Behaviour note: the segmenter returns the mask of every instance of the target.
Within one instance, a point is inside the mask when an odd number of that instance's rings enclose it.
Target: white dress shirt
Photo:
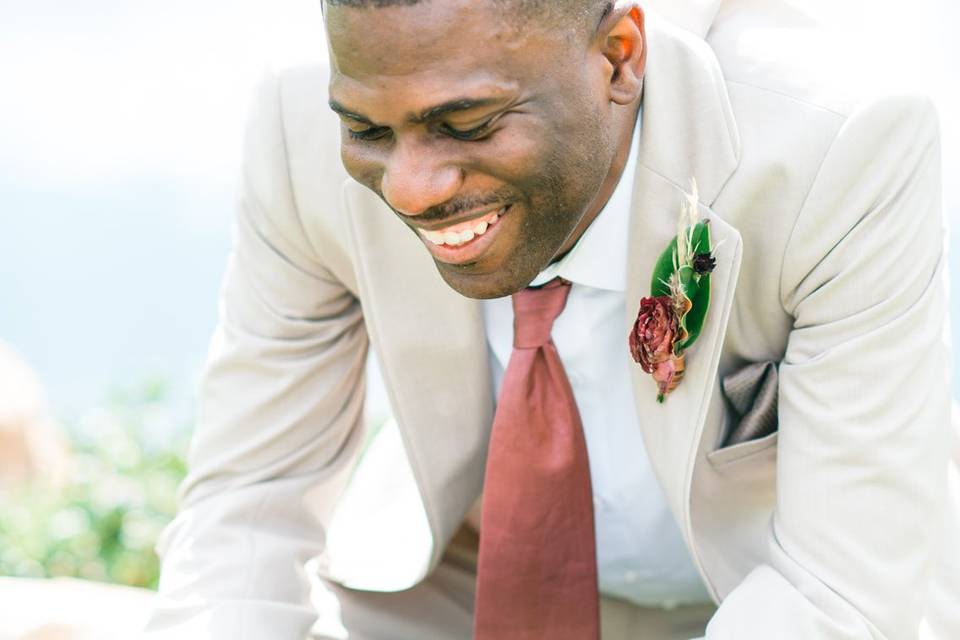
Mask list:
[[[633,178],[637,162],[640,124],[639,120],[628,160],[619,183],[605,207],[566,257],[548,266],[531,284],[539,286],[560,275],[573,283],[565,308],[555,322],[552,335],[573,390],[582,420],[589,457],[594,502],[600,592],[642,605],[671,607],[677,604],[709,602],[709,595],[691,559],[649,463],[633,402],[629,368],[636,367],[629,354],[624,314],[628,232]],[[514,315],[510,296],[482,302],[494,386],[498,396],[505,368],[512,350]]]

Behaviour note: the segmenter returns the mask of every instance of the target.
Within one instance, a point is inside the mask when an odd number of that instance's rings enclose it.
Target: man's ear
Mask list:
[[[609,97],[612,102],[622,105],[629,104],[639,97],[642,89],[647,50],[645,28],[645,16],[641,7],[633,5],[613,12],[605,19],[600,31],[603,40],[600,44],[602,52],[612,69],[609,81]]]

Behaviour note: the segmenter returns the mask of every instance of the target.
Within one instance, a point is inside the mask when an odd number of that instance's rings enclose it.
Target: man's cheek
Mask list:
[[[497,139],[498,144],[492,156],[495,160],[493,165],[488,168],[487,172],[506,183],[513,184],[522,184],[526,178],[535,176],[541,173],[550,155],[549,151],[550,147],[548,139],[542,138],[512,136],[505,132]]]
[[[379,195],[383,171],[383,166],[381,162],[371,157],[369,153],[365,153],[359,150],[347,139],[343,139],[341,143],[341,160],[345,170],[353,179],[365,186]]]

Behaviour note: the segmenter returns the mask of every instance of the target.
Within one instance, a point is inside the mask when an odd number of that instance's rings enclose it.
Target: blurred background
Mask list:
[[[175,487],[184,473],[183,456],[193,417],[194,390],[217,314],[217,293],[230,242],[230,227],[245,105],[263,67],[325,56],[318,0],[80,0],[1,0],[0,5],[0,362],[0,406],[14,407],[0,414],[0,576],[72,576],[150,588],[156,585],[157,565],[151,546],[175,508]],[[917,0],[911,3],[798,0],[794,3],[820,14],[850,39],[850,53],[878,72],[877,81],[906,85],[934,96],[940,108],[944,135],[945,209],[954,230],[960,221],[960,93],[956,78],[960,52],[952,30],[960,21],[960,9],[954,0]],[[28,447],[41,462],[41,485],[21,481],[29,472],[15,468],[16,446]],[[54,435],[19,445],[8,435],[15,425],[29,422]],[[960,258],[951,254],[951,278],[960,283]],[[953,285],[952,318],[959,319],[960,292]]]
[[[194,390],[217,314],[217,294],[230,243],[230,224],[246,103],[262,68],[325,55],[319,4],[313,0],[144,0],[0,0],[0,576],[71,576],[143,587],[155,587],[159,568],[151,547],[175,508],[175,489],[184,472],[183,457],[192,423]],[[29,454],[40,468],[40,483],[23,482],[32,474],[21,462]],[[27,442],[17,440],[16,430],[29,430]]]

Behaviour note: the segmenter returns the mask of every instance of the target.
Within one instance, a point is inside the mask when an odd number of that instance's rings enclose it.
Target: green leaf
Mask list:
[[[681,327],[687,332],[687,338],[675,346],[678,355],[691,346],[700,335],[710,305],[710,274],[697,275],[691,266],[681,265],[679,271],[681,287],[685,295],[692,303],[692,308],[680,320]],[[661,254],[655,264],[651,285],[651,295],[655,297],[670,295],[669,281],[674,272],[674,255],[677,245],[676,236]],[[691,243],[693,253],[709,253],[711,249],[710,226],[702,221],[694,226]]]
[[[692,241],[693,253],[701,253],[710,251],[710,238],[709,225],[704,222],[695,224]]]
[[[676,250],[677,241],[675,237],[658,259],[655,265],[652,277],[651,290],[651,295],[655,297],[670,295],[668,283],[673,273],[673,255]]]
[[[692,300],[693,306],[683,319],[684,324],[689,336],[678,346],[681,351],[690,347],[701,333],[710,304],[710,274],[704,274],[699,277],[698,288]],[[702,223],[697,225],[694,235],[694,253],[707,253],[711,251],[711,240],[708,226]]]
[[[655,263],[651,285],[651,296],[670,295],[668,283],[674,272],[673,258],[677,247],[677,238],[674,237]],[[710,252],[710,239],[709,226],[701,222],[694,226],[692,237],[693,253]],[[680,265],[680,274],[681,284],[688,298],[694,300],[700,285],[691,265]]]
[[[709,308],[710,300],[710,274],[705,274],[700,277],[700,283],[699,290],[696,296],[693,300],[693,305],[691,309],[684,317],[685,327],[688,333],[688,338],[679,345],[681,351],[690,347],[700,334]]]

